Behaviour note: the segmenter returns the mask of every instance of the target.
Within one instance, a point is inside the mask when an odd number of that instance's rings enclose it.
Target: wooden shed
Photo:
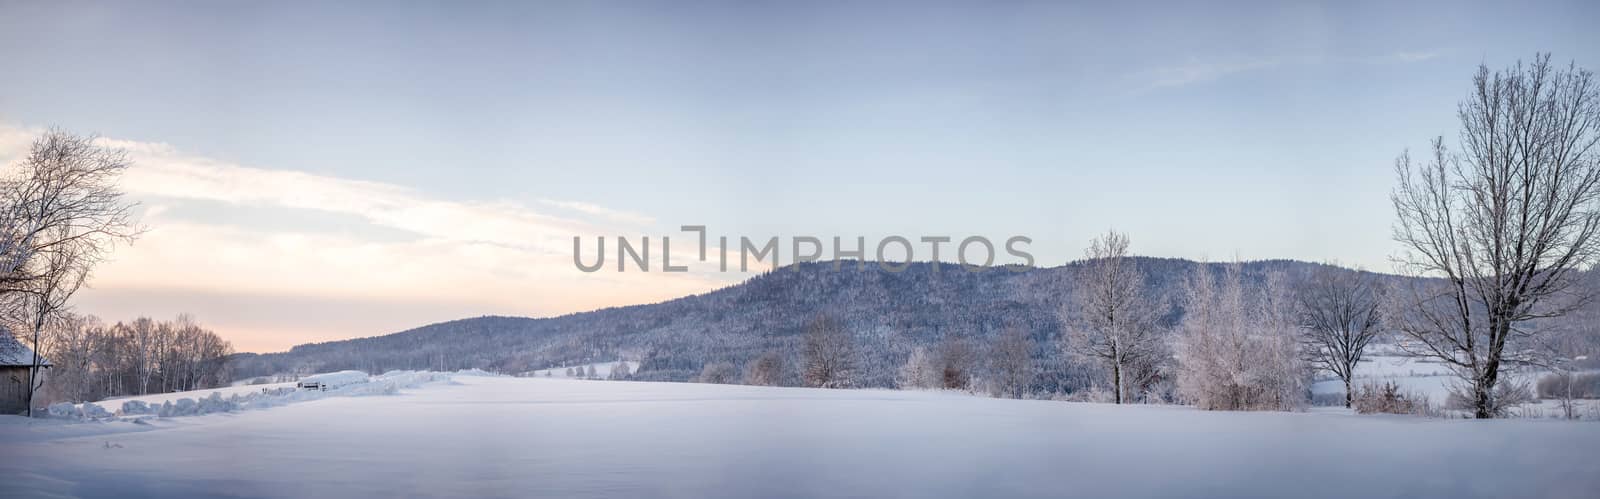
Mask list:
[[[33,364],[33,351],[19,341],[7,330],[0,328],[0,414],[20,414],[26,412],[28,405],[28,394],[29,370]],[[47,360],[41,359],[42,366],[47,367],[51,365]]]

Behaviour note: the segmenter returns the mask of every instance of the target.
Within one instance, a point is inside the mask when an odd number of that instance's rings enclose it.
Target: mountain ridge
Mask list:
[[[804,324],[821,313],[836,317],[856,334],[863,356],[863,385],[891,386],[895,367],[917,346],[927,346],[952,333],[982,342],[1006,326],[1022,327],[1035,342],[1035,358],[1047,369],[1067,370],[1057,348],[1065,325],[1061,316],[1073,291],[1073,273],[1086,262],[1080,260],[1053,267],[1029,267],[1021,272],[1002,267],[971,273],[944,261],[935,273],[930,262],[914,262],[902,272],[887,272],[871,262],[859,271],[846,259],[840,271],[833,271],[834,261],[793,264],[769,270],[723,288],[648,304],[618,306],[548,317],[482,316],[439,322],[384,335],[298,345],[285,352],[235,355],[232,360],[235,377],[351,369],[379,372],[391,369],[455,369],[476,368],[513,372],[624,358],[641,361],[639,379],[687,381],[708,362],[729,362],[739,366],[770,350],[794,357]],[[1201,265],[1214,274],[1235,262],[1198,262],[1179,258],[1133,257],[1145,278],[1145,290],[1165,310],[1161,321],[1173,326],[1183,314],[1178,297],[1184,281]],[[1297,280],[1325,264],[1283,259],[1238,262],[1249,284],[1259,283],[1267,272],[1280,271]],[[1046,389],[1061,388],[1062,380],[1046,380]],[[1407,278],[1384,274],[1386,280]]]

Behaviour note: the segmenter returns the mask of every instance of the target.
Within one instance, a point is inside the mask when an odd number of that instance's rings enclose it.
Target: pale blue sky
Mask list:
[[[1595,2],[1390,4],[1401,2],[1189,2],[1118,7],[1060,2],[734,2],[299,3],[295,2],[0,2],[0,124],[25,129],[54,125],[122,140],[166,144],[190,158],[400,187],[429,200],[539,207],[570,200],[654,219],[625,233],[663,234],[682,224],[707,224],[714,235],[1030,235],[1040,265],[1075,259],[1092,234],[1114,226],[1131,234],[1137,253],[1176,257],[1336,259],[1388,270],[1391,164],[1399,151],[1454,132],[1454,109],[1479,61],[1500,67],[1543,50],[1590,68],[1600,67],[1600,9]],[[166,220],[260,232],[334,233],[363,242],[404,237],[361,216],[165,193],[145,196]],[[542,315],[579,307],[480,305],[465,297],[461,311]],[[286,296],[293,289],[248,290]]]

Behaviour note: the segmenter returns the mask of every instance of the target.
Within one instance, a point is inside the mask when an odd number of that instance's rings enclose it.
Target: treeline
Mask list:
[[[125,322],[107,324],[94,317],[74,317],[64,321],[46,335],[43,345],[53,366],[41,387],[45,401],[94,401],[111,397],[212,388],[225,385],[229,381],[226,360],[233,352],[229,343],[185,314],[173,320],[156,320],[144,317]]]

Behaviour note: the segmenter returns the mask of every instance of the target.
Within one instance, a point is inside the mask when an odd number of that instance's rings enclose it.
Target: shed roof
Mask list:
[[[0,328],[0,367],[32,366],[34,352],[15,338],[8,329]],[[46,366],[52,365],[49,361],[41,358],[41,365]]]

